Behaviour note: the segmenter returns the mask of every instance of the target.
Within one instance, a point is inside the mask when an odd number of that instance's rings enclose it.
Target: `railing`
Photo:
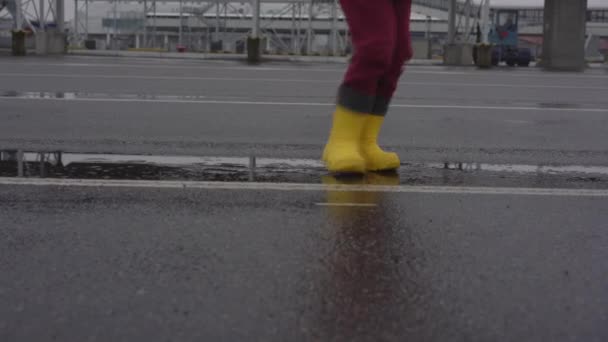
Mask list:
[[[593,10],[588,10],[587,13],[587,20],[588,22],[607,23],[608,21],[608,9],[597,9]]]
[[[438,10],[447,11],[449,10],[449,6],[450,0],[412,0],[412,3],[418,5]],[[456,10],[457,14],[462,15],[466,15],[466,8],[464,0],[456,0]],[[477,7],[473,2],[472,7]]]

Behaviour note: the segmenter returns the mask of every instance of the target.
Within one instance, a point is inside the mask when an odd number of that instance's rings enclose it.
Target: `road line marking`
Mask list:
[[[524,188],[478,187],[446,186],[410,186],[406,185],[396,186],[368,185],[305,184],[301,183],[265,183],[243,182],[217,182],[195,181],[157,181],[135,180],[108,180],[19,178],[0,177],[0,185],[60,186],[67,187],[137,188],[193,189],[216,190],[242,190],[265,191],[286,191],[290,192],[299,191],[332,192],[368,192],[391,193],[451,194],[464,195],[509,195],[532,196],[581,197],[591,197],[608,198],[608,189],[598,190],[594,189]]]
[[[139,64],[129,63],[98,63],[109,56],[70,56],[74,62],[58,63],[25,62],[20,65],[70,67],[86,67],[115,68],[119,67],[145,69],[156,69],[160,68],[171,69],[186,69],[190,70],[205,69],[272,71],[330,72],[344,73],[346,68],[313,68],[308,65],[297,67],[267,66],[268,67],[238,66],[239,61],[226,61],[210,59],[193,59],[179,61],[187,65],[178,65],[178,60],[167,60],[160,58],[148,58],[129,57],[129,61],[139,61]],[[530,69],[505,72],[501,70],[441,70],[443,65],[427,65],[405,64],[408,73],[423,74],[468,75],[474,76],[492,74],[502,77],[517,77],[552,78],[593,78],[604,79],[608,76],[595,73],[557,73],[553,74],[541,72],[535,69]],[[1,61],[0,65],[11,66],[15,63]],[[274,65],[289,63],[289,61],[277,61]],[[119,61],[125,61],[125,58],[115,58]],[[214,67],[203,64],[216,64]],[[311,62],[317,64],[328,64],[322,63]],[[346,66],[346,61],[342,64]]]
[[[63,67],[103,67],[112,68],[123,67],[127,68],[156,69],[160,68],[171,69],[190,69],[188,70],[205,69],[243,70],[264,71],[290,71],[313,72],[327,72],[344,73],[346,68],[313,68],[307,65],[300,68],[278,67],[272,67],[230,66],[230,64],[237,64],[239,61],[230,61],[208,60],[202,59],[198,60],[194,59],[185,61],[186,65],[175,65],[178,60],[155,60],[152,58],[142,58],[130,57],[129,61],[141,61],[141,64],[116,63],[91,63],[90,60],[97,61],[107,58],[107,56],[100,56],[97,58],[94,56],[71,56],[72,60],[88,61],[85,63],[74,62],[60,63],[47,63],[27,62],[20,65],[50,66]],[[608,76],[595,73],[556,73],[552,74],[538,71],[534,69],[504,72],[501,70],[494,71],[462,70],[440,70],[444,67],[440,65],[410,65],[406,64],[407,73],[420,74],[467,75],[475,76],[492,74],[510,78],[530,77],[550,79],[551,78],[570,78],[581,79],[585,78],[602,79],[608,78]],[[15,64],[11,62],[0,62],[0,65],[5,65],[10,66]],[[209,66],[198,63],[213,64],[217,66]],[[221,67],[222,64],[227,67]]]
[[[253,71],[292,71],[325,73],[328,72],[344,73],[346,69],[330,68],[314,68],[308,67],[296,68],[274,67],[257,67],[235,66],[221,67],[223,66],[207,66],[194,63],[187,65],[182,65],[158,64],[146,63],[150,60],[146,60],[141,64],[120,64],[122,63],[112,64],[84,63],[25,63],[21,65],[36,66],[72,67],[89,67],[110,68],[114,69],[122,67],[130,69],[157,69],[161,68],[166,69],[206,70],[216,70]],[[215,65],[216,61],[205,61],[207,63]],[[5,64],[10,66],[13,63],[6,63],[0,62],[0,65]],[[219,65],[227,65],[224,63],[216,63]]]
[[[307,102],[283,102],[261,101],[240,101],[218,100],[193,100],[171,99],[125,99],[79,98],[52,98],[20,97],[0,96],[0,100],[27,101],[59,101],[82,102],[115,102],[162,103],[205,104],[245,105],[284,106],[324,106],[335,106],[334,103]],[[483,110],[535,111],[564,112],[579,112],[608,113],[608,109],[598,108],[564,108],[542,107],[518,107],[484,106],[437,105],[391,104],[393,108],[437,109]]]
[[[608,87],[575,86],[555,85],[538,85],[516,84],[483,83],[461,83],[439,82],[413,82],[405,81],[398,84],[401,85],[428,86],[437,87],[441,86],[444,87],[448,86],[457,87],[480,87],[513,88],[543,89],[565,89],[588,90],[593,90],[604,91],[608,90]]]
[[[0,76],[11,77],[25,77],[68,78],[72,79],[76,78],[89,79],[129,79],[152,80],[185,80],[208,81],[245,82],[266,82],[289,83],[336,84],[340,82],[333,80],[318,80],[304,79],[282,78],[249,78],[227,77],[182,76],[159,76],[127,75],[87,74],[68,74],[14,73],[0,73]],[[403,81],[398,84],[405,86],[425,86],[436,87],[440,86],[463,87],[487,87],[510,88],[549,89],[569,89],[606,91],[608,87],[582,86],[558,85],[537,85],[515,84],[487,83],[458,83],[411,81]]]
[[[245,105],[265,105],[288,106],[334,106],[335,104],[330,103],[308,102],[281,102],[259,101],[239,101],[217,100],[196,100],[174,99],[140,99],[120,98],[114,99],[92,98],[37,98],[33,97],[29,98],[25,97],[22,98],[18,97],[6,97],[0,96],[0,100],[19,100],[42,101],[58,101],[81,102],[132,102],[147,103],[145,102],[154,103],[173,103],[196,104],[222,104]]]
[[[315,203],[316,206],[331,207],[377,207],[377,204],[371,203]]]
[[[230,66],[226,67],[216,66],[206,66],[193,63],[190,65],[153,64],[147,60],[142,64],[108,64],[86,63],[26,63],[27,65],[38,66],[71,67],[91,67],[110,68],[114,69],[122,67],[132,69],[157,69],[162,68],[166,69],[207,70],[215,70],[219,69],[223,70],[246,71],[285,71],[326,73],[328,72],[344,74],[346,68],[318,68],[304,67],[300,68],[272,67]],[[467,73],[463,71],[449,71],[433,70],[433,67],[423,66],[411,66],[407,66],[409,73],[424,74],[455,75],[466,75]],[[216,63],[219,65],[227,65],[224,63]],[[208,63],[210,62],[215,63],[215,61],[205,61]],[[0,65],[5,64],[12,64],[10,63],[0,63]]]
[[[47,74],[13,73],[0,73],[0,76],[9,77],[34,77],[38,78],[43,77],[66,78],[73,79],[77,78],[86,79],[129,79],[152,80],[172,80],[176,81],[181,80],[210,81],[221,81],[242,82],[247,81],[270,82],[295,83],[320,83],[337,84],[340,82],[336,80],[307,80],[276,78],[243,78],[221,77],[173,76],[153,76],[131,75],[114,75],[92,74]]]

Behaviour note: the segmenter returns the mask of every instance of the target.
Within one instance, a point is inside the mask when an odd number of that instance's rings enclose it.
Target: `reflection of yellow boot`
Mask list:
[[[366,121],[362,136],[361,149],[361,153],[366,162],[367,171],[381,171],[396,170],[400,165],[400,161],[398,155],[395,153],[383,151],[377,144],[377,139],[384,121],[384,117],[376,115],[366,115]]]
[[[366,169],[365,159],[362,156],[360,151],[361,135],[366,121],[367,115],[355,112],[347,109],[341,106],[337,106],[333,119],[333,124],[328,142],[323,153],[322,158],[330,172],[341,173],[364,173]]]
[[[327,190],[327,202],[332,204],[349,203],[360,203],[361,201],[363,192],[359,191],[349,191],[347,190],[337,191]],[[366,179],[362,177],[354,178],[337,178],[330,175],[326,175],[322,177],[322,183],[325,185],[348,185],[361,186],[366,184]]]
[[[366,184],[370,185],[389,186],[396,186],[400,184],[400,176],[396,173],[369,173],[365,176]]]
[[[357,205],[371,205],[375,204],[368,198],[369,194],[365,191],[351,190],[346,189],[340,190],[334,190],[328,189],[326,192],[326,198],[328,206],[327,211],[331,218],[337,221],[333,223],[345,224],[362,211],[369,208],[364,207],[362,208]],[[322,176],[322,183],[325,185],[346,185],[361,186],[365,185],[366,181],[364,177],[352,178],[337,178],[330,175]]]
[[[366,185],[381,186],[396,186],[400,184],[400,179],[398,173],[369,173],[365,175]],[[386,199],[386,193],[379,191],[368,192],[368,201],[374,203],[380,203],[384,197]]]

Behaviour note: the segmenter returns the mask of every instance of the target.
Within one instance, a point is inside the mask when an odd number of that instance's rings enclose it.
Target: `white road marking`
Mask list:
[[[580,189],[538,188],[486,187],[438,186],[413,186],[403,185],[397,186],[363,185],[310,184],[291,183],[219,182],[189,181],[157,181],[135,180],[110,180],[19,178],[0,177],[0,185],[58,186],[65,187],[90,187],[113,188],[144,188],[228,190],[279,191],[288,191],[292,192],[303,191],[328,192],[368,192],[391,193],[451,194],[464,195],[506,195],[531,196],[580,197],[591,197],[608,198],[608,189],[599,190],[593,189]]]
[[[194,63],[186,65],[151,64],[146,61],[141,64],[123,64],[119,63],[115,64],[79,63],[27,63],[27,65],[38,66],[71,67],[89,67],[110,68],[114,69],[122,67],[132,69],[157,69],[161,68],[166,69],[206,70],[216,70],[220,69],[224,70],[245,71],[285,71],[325,73],[329,72],[343,74],[346,68],[319,68],[303,67],[299,68],[287,67],[271,67],[237,66],[207,66]],[[429,74],[463,75],[467,72],[457,71],[439,71],[431,67],[409,66],[408,67],[410,73]],[[11,64],[0,62],[0,65],[5,64]],[[212,61],[204,61],[208,63]],[[216,63],[214,60],[212,63]]]
[[[320,107],[335,106],[335,103],[307,102],[285,102],[263,101],[245,101],[223,100],[197,100],[175,99],[152,99],[118,98],[114,99],[108,98],[74,98],[67,96],[64,98],[6,97],[0,96],[0,101],[4,100],[19,101],[59,101],[82,102],[118,102],[158,103],[207,104],[240,105],[284,106],[307,106]],[[390,106],[396,108],[438,109],[469,110],[486,110],[531,111],[544,111],[555,112],[559,111],[572,112],[581,112],[608,113],[608,108],[559,108],[549,107],[487,106],[476,106],[472,105],[468,106],[456,105],[432,105],[400,104],[395,103]]]
[[[456,87],[477,87],[508,88],[538,89],[562,89],[585,90],[594,90],[607,91],[608,87],[583,86],[565,85],[548,85],[540,84],[542,85],[519,84],[493,83],[462,83],[440,82],[411,82],[405,81],[398,84],[403,85],[427,86],[438,87],[445,87],[449,86]]]
[[[9,77],[32,77],[37,78],[44,77],[49,78],[88,79],[129,79],[152,80],[172,80],[176,81],[183,80],[206,81],[254,82],[271,82],[294,83],[331,83],[329,84],[339,83],[339,80],[317,80],[295,79],[273,78],[243,78],[221,77],[208,77],[186,76],[154,76],[132,75],[124,75],[92,74],[76,74],[26,73],[0,73],[0,76]]]
[[[198,70],[216,70],[253,71],[290,71],[313,72],[329,72],[344,73],[345,69],[343,68],[315,68],[305,67],[299,68],[277,67],[233,66],[207,66],[194,63],[183,65],[157,64],[150,64],[147,60],[140,64],[124,64],[120,63],[114,64],[82,63],[25,63],[22,65],[41,66],[68,67],[89,67],[110,68],[114,69],[122,67],[132,69],[175,69]],[[205,61],[205,63],[213,64],[217,63],[216,61]],[[11,63],[4,63],[0,62],[0,64],[14,65]],[[221,65],[225,65],[225,63],[218,63]]]
[[[179,76],[148,76],[144,75],[106,74],[71,74],[41,73],[0,73],[0,76],[9,77],[33,77],[79,79],[128,79],[151,80],[166,80],[209,81],[236,82],[261,82],[294,83],[329,84],[338,84],[340,80],[295,79],[293,78],[250,78],[228,77]],[[560,85],[540,84],[541,85],[523,84],[489,83],[461,83],[439,82],[417,82],[409,81],[405,78],[399,85],[406,86],[455,87],[474,87],[513,88],[536,89],[567,89],[607,91],[608,87],[586,86]]]
[[[117,98],[115,99],[107,98],[34,98],[4,97],[0,96],[0,100],[16,100],[39,101],[58,101],[81,102],[134,102],[147,103],[145,102],[154,103],[178,103],[201,104],[222,104],[245,105],[264,105],[287,106],[332,106],[332,103],[306,102],[280,102],[258,101],[207,100],[166,99],[147,99],[125,98]]]
[[[248,71],[280,71],[315,72],[325,72],[344,73],[345,68],[323,68],[306,66],[300,67],[283,67],[237,66],[229,65],[239,63],[235,61],[201,60],[186,60],[184,65],[176,65],[171,63],[178,60],[168,60],[168,63],[161,63],[148,58],[129,58],[129,61],[141,61],[141,64],[117,63],[93,63],[89,62],[83,63],[72,62],[62,63],[46,63],[30,62],[22,63],[21,65],[67,67],[97,67],[116,68],[121,67],[143,69],[156,69],[160,68],[169,69],[186,69],[190,70],[205,69],[243,70]],[[440,70],[444,67],[440,65],[406,65],[407,73],[421,74],[454,75],[469,75],[473,76],[493,74],[505,78],[518,78],[523,77],[544,78],[548,79],[553,78],[573,78],[580,79],[584,78],[601,79],[606,79],[608,76],[596,73],[547,73],[534,69],[519,70],[515,71],[511,70],[507,71],[503,70],[477,70],[472,68],[465,70]],[[0,62],[0,65],[5,64],[9,66],[15,65],[11,62]],[[213,66],[204,65],[200,63],[211,64],[217,64]],[[87,58],[82,58],[82,60],[90,60]],[[346,67],[346,62],[342,64]]]

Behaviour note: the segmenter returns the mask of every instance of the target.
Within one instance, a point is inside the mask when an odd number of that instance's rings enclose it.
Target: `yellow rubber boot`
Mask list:
[[[325,163],[328,170],[335,173],[364,173],[366,169],[365,159],[361,156],[360,146],[363,129],[365,125],[367,115],[355,112],[338,105],[333,117],[333,124],[327,144],[324,150],[322,158]]]
[[[365,126],[362,134],[361,153],[366,162],[366,167],[368,171],[386,171],[399,169],[400,164],[400,159],[396,153],[388,152],[383,151],[378,145],[377,139],[384,121],[384,117],[376,115],[367,115]]]

